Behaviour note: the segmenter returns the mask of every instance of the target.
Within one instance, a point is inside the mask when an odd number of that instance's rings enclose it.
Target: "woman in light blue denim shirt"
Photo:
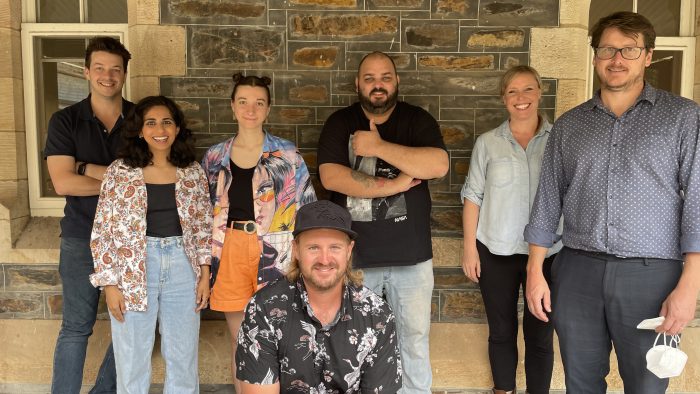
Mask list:
[[[538,114],[538,106],[541,96],[541,81],[536,69],[521,64],[510,69],[503,75],[501,82],[501,96],[510,118],[496,128],[478,137],[473,150],[468,176],[462,190],[463,210],[464,248],[462,266],[466,276],[480,286],[489,325],[489,356],[494,384],[493,393],[514,393],[518,354],[517,343],[518,321],[518,298],[521,286],[525,289],[528,246],[523,240],[523,229],[528,222],[530,208],[537,189],[542,158],[551,127],[550,123]],[[525,364],[527,392],[533,394],[549,392],[553,363],[552,325],[538,320],[525,308],[523,323],[525,342]],[[550,249],[545,264],[545,275],[548,279],[553,256],[561,247],[560,243]]]

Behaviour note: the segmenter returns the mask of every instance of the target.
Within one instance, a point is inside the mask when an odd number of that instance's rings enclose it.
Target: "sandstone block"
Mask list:
[[[529,53],[500,53],[499,68],[501,70],[507,70],[512,67],[519,65],[529,65]]]
[[[434,207],[431,216],[431,228],[435,235],[458,238],[462,236],[462,227],[461,208],[452,208]]]
[[[159,0],[127,0],[128,18],[128,22],[130,26],[137,25],[157,25],[160,23],[159,4]]]
[[[557,26],[559,17],[559,0],[481,0],[479,12],[479,24],[483,26]]]
[[[61,281],[56,265],[5,265],[6,289],[13,291],[35,291],[58,290],[61,286]]]
[[[462,270],[461,267],[454,267],[447,268],[441,267],[439,268],[434,268],[434,288],[439,290],[454,289],[478,289],[478,286],[477,286],[467,279]]]
[[[478,0],[438,0],[432,2],[432,18],[458,19],[474,19],[478,18]]]
[[[173,97],[206,97],[229,98],[233,87],[233,83],[231,78],[193,78],[185,77],[177,78],[161,77],[160,82],[161,94]]]
[[[468,176],[469,167],[470,163],[470,158],[464,157],[453,157],[450,164],[451,178],[451,182],[456,185],[463,185],[466,177]]]
[[[587,85],[585,80],[571,79],[560,79],[558,82],[560,86],[559,93],[556,98],[556,117],[571,109],[585,101],[587,97],[586,91]]]
[[[457,121],[451,122],[440,120],[440,126],[443,139],[448,149],[470,150],[473,146],[474,140],[474,125],[473,120],[474,114],[474,110],[468,108],[469,113],[464,116],[465,121]],[[447,109],[441,111],[448,111]]]
[[[158,77],[154,76],[145,76],[141,77],[131,77],[131,84],[130,99],[135,102],[145,97],[160,94],[160,81]]]
[[[425,10],[429,9],[430,5],[430,0],[367,0],[368,9],[389,9],[412,10]]]
[[[581,28],[561,28],[555,29],[533,28],[531,32],[532,36],[531,42],[530,65],[536,68],[541,75],[550,78],[587,80],[587,65],[590,48],[588,44],[587,31]],[[560,62],[552,61],[552,54],[556,54],[558,58],[567,59],[567,62]]]
[[[337,69],[344,68],[344,46],[341,42],[329,43],[293,42],[289,42],[288,46],[290,54],[289,63],[290,69],[311,69],[316,70]]]
[[[322,125],[302,125],[298,127],[299,131],[298,148],[309,148],[313,149],[317,147],[318,142],[322,129]]]
[[[0,78],[11,78],[22,79],[22,64],[21,43],[20,32],[17,30],[0,27]]]
[[[184,75],[186,69],[185,58],[185,27],[177,26],[151,25],[137,25],[129,28],[129,48],[133,59],[129,68],[129,73],[132,77],[171,75]]]
[[[390,40],[397,37],[399,19],[397,15],[388,13],[357,14],[337,13],[322,13],[290,14],[288,24],[291,38],[296,39],[310,38],[321,39],[326,39],[342,38],[350,40],[381,39]]]
[[[484,323],[486,322],[486,316],[480,291],[477,289],[469,289],[467,290],[448,290],[440,291],[440,322]]]
[[[266,25],[266,1],[259,0],[164,0],[161,3],[161,13],[163,23],[186,24],[242,25],[246,24],[253,25]]]
[[[405,40],[402,44],[402,51],[408,52],[413,50],[418,51],[442,51],[457,52],[459,44],[459,24],[455,21],[442,21],[436,20],[432,21],[418,20],[409,20],[402,23]]]
[[[24,106],[22,80],[14,78],[0,78],[0,91],[4,92],[0,96],[0,108],[5,109],[0,112],[0,131],[11,131],[13,132],[25,130],[24,117]]]
[[[471,70],[475,69],[480,70],[490,70],[494,69],[494,62],[496,58],[493,54],[487,54],[483,55],[452,56],[436,55],[424,55],[418,56],[418,61],[419,69],[429,69],[444,71],[456,71]]]
[[[9,291],[5,292],[0,292],[0,319],[30,319],[43,318],[44,314],[43,312],[42,295],[38,292],[14,292]]]
[[[314,116],[313,109],[308,107],[282,107],[278,106],[276,107],[272,107],[270,114],[268,117],[268,122],[272,123],[289,124],[305,124],[312,123]]]
[[[270,9],[292,9],[296,10],[303,9],[329,9],[333,10],[338,9],[357,9],[362,7],[358,4],[358,0],[269,0]]]
[[[262,68],[279,68],[283,66],[285,56],[284,45],[284,30],[276,27],[257,27],[238,26],[234,27],[191,27],[189,31],[188,45],[189,51],[189,67],[220,68],[225,68],[229,74],[234,69]]]
[[[437,237],[432,237],[433,253],[433,261],[434,267],[461,267],[462,245],[462,240],[457,238]]]
[[[529,34],[527,29],[515,28],[482,28],[466,27],[461,29],[462,42],[460,46],[463,51],[505,50],[521,50],[526,51],[528,47]]]
[[[491,130],[495,128],[505,121],[509,117],[508,113],[504,108],[499,109],[477,109],[475,113],[475,131],[477,136],[483,133]]]
[[[280,72],[275,74],[274,82],[274,105],[305,105],[309,106],[330,104],[330,74],[326,72],[318,72],[301,71],[297,72]]]

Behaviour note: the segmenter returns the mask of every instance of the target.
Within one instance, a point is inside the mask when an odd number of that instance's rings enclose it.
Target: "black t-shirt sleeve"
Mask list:
[[[430,113],[419,107],[414,107],[415,110],[408,126],[411,128],[411,146],[416,147],[434,147],[446,150],[439,125]]]
[[[49,121],[48,128],[47,139],[43,154],[45,160],[48,156],[59,155],[71,156],[76,157],[76,142],[74,139],[74,133],[75,127],[72,123],[72,118],[67,110],[63,110],[57,112],[52,115]]]
[[[349,136],[351,133],[351,120],[348,114],[348,108],[334,113],[325,121],[319,140],[317,155],[317,162],[319,166],[326,163],[339,164],[350,167],[348,150]]]

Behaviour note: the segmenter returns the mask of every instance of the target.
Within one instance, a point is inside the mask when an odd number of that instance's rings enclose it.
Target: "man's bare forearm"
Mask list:
[[[425,180],[439,178],[445,175],[449,169],[449,158],[446,151],[440,148],[428,147],[410,147],[397,144],[391,143],[385,141],[382,145],[378,157],[397,168],[402,172],[414,178]]]
[[[319,166],[319,173],[322,184],[327,190],[341,193],[351,197],[366,198],[386,197],[401,192],[400,184],[404,178],[389,179],[371,176],[351,169],[343,165],[331,163],[326,163]]]

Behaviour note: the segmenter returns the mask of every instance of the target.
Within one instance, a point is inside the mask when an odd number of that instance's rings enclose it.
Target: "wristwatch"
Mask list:
[[[80,162],[79,166],[78,164],[77,173],[80,175],[85,175],[85,173],[86,167],[88,163],[86,162]]]

